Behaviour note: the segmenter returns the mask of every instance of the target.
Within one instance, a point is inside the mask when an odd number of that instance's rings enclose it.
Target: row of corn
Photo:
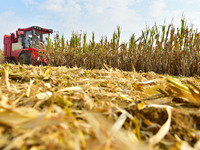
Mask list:
[[[97,43],[93,32],[91,41],[87,39],[87,34],[72,33],[71,39],[65,40],[64,36],[60,37],[57,35],[54,40],[48,39],[46,47],[48,56],[47,56],[49,64],[57,66],[66,65],[64,66],[72,67],[74,66],[87,68],[88,69],[97,69],[102,68],[105,64],[110,66],[116,68],[127,71],[137,71],[146,72],[153,71],[157,73],[165,74],[189,76],[194,75],[200,74],[199,60],[200,60],[199,50],[200,40],[200,33],[191,26],[187,25],[186,19],[182,19],[180,28],[176,28],[173,24],[159,26],[155,25],[150,28],[148,27],[144,30],[139,38],[136,38],[134,33],[130,38],[129,42],[125,43],[120,43],[120,27],[114,32],[111,41],[106,37],[102,37]]]

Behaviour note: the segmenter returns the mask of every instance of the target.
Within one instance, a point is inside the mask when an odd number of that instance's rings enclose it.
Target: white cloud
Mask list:
[[[182,20],[183,14],[184,12],[178,7],[174,10],[170,10],[170,7],[166,0],[154,0],[149,7],[149,11],[150,17],[148,17],[148,24],[152,25],[156,22],[157,25],[170,24],[171,22],[176,26],[178,26],[180,23],[181,18]],[[173,19],[173,23],[172,21]]]
[[[63,0],[47,0],[42,6],[43,8],[49,11],[58,12],[62,12],[66,11],[67,7],[65,4],[65,1]]]
[[[165,15],[165,12],[166,4],[165,0],[154,0],[150,6],[150,16],[153,18],[160,18]]]
[[[107,35],[111,37],[113,32],[119,24],[122,29],[122,37],[129,37],[136,31],[140,31],[141,24],[144,24],[144,20],[141,15],[136,12],[131,6],[133,6],[138,3],[142,2],[142,0],[85,0],[67,0],[69,1],[61,0],[56,1],[52,0],[47,0],[38,8],[48,12],[56,18],[53,24],[57,24],[59,28],[64,28],[61,30],[68,30],[68,32],[74,31],[78,31],[82,30],[90,34],[90,33],[95,32],[96,35],[99,36]]]
[[[0,45],[0,49],[3,49],[3,35],[13,33],[15,33],[17,29],[24,26],[25,25],[23,21],[20,17],[16,16],[17,15],[13,12],[11,11],[8,11],[0,13],[0,23],[1,21],[0,27],[1,31],[0,29],[0,42],[1,40]]]
[[[199,30],[200,26],[200,20],[199,22],[200,11],[193,11],[195,12],[190,12],[186,14],[188,15],[185,15],[185,19],[186,19],[188,25],[191,25],[192,24],[195,30],[196,29],[198,28]]]
[[[199,3],[199,0],[191,0],[187,1],[189,4],[193,5],[197,5],[198,7]],[[182,0],[182,2],[186,2],[183,0]]]
[[[33,5],[38,4],[38,2],[34,0],[21,0],[27,4],[29,4]]]
[[[126,29],[126,30],[134,28],[137,28],[143,21],[142,16],[141,18],[140,14],[137,14],[135,10],[130,8],[129,6],[134,4],[133,1],[129,0],[112,0],[106,1],[108,0],[101,0],[103,1],[98,1],[95,3],[88,3],[84,5],[86,5],[86,9],[90,18],[93,19],[94,19],[94,24],[96,21],[100,24],[105,26],[105,28],[111,26],[115,26],[119,25]]]

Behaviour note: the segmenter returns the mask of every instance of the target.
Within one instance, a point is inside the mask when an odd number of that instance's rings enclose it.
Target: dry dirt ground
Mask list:
[[[26,66],[7,64],[0,64],[0,148],[5,150],[16,149],[29,149],[33,150],[52,149],[105,149],[110,150],[117,149],[168,149],[172,150],[181,149],[198,149],[200,145],[199,139],[200,135],[200,111],[199,107],[200,101],[200,96],[199,92],[200,80],[199,76],[189,77],[173,77],[166,75],[161,75],[151,72],[147,73],[125,72],[111,68],[105,65],[105,69],[97,70],[86,70],[82,68],[51,67],[49,66]]]

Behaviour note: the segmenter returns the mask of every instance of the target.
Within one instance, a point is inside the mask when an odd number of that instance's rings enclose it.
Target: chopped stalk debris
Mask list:
[[[48,66],[33,66],[6,64],[1,64],[0,69],[0,148],[8,150],[15,149],[35,149],[39,150],[48,149],[83,149],[132,150],[145,149],[149,150],[156,149],[172,149],[189,148],[193,149],[197,148],[199,144],[200,116],[199,110],[200,102],[200,82],[199,77],[176,77],[176,79],[167,75],[161,75],[151,72],[147,73],[127,72],[112,68],[105,65],[105,69],[100,69],[88,70],[81,68],[54,67]]]

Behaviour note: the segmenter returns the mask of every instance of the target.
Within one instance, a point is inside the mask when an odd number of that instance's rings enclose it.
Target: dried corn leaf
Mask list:
[[[114,134],[121,128],[125,121],[127,117],[126,112],[125,112],[123,113],[122,113],[118,119],[112,127],[111,130],[111,134]]]
[[[49,76],[50,68],[49,68],[45,71],[44,75],[45,77]]]
[[[53,94],[52,92],[48,91],[44,93],[39,93],[35,96],[40,100],[43,100],[44,101],[49,99],[49,97],[50,99]]]
[[[8,110],[4,109],[0,111],[0,122],[6,125],[10,126],[15,127],[21,124],[34,119],[38,116],[35,113],[31,114],[27,114],[27,113],[23,111],[18,109],[16,110]]]
[[[61,92],[74,91],[82,91],[84,90],[80,87],[68,87],[61,89],[57,92]]]
[[[178,88],[189,92],[189,88],[185,85],[183,84],[178,80],[169,76],[168,76],[166,80],[174,85]]]
[[[104,117],[99,114],[95,114],[86,112],[86,118],[92,127],[93,130],[95,134],[99,141],[100,141],[101,145],[99,145],[99,148],[102,148],[102,145],[106,145],[106,148],[110,149],[111,144],[115,145],[117,149],[136,150],[144,149],[148,150],[152,149],[149,146],[142,142],[136,141],[138,140],[129,139],[130,136],[128,135],[131,135],[124,131],[126,130],[121,129],[121,127],[125,120],[127,114],[124,112],[120,117],[115,123],[112,127],[112,123],[107,121]],[[132,131],[131,134],[133,134]],[[103,125],[102,123],[103,121]]]
[[[155,84],[155,80],[150,80],[148,81],[138,82],[135,84],[144,85]]]
[[[126,95],[122,94],[119,94],[119,96],[123,99],[127,101],[133,102],[135,100],[133,100]]]
[[[30,95],[32,85],[34,82],[34,80],[30,80],[30,85],[28,85],[28,88],[26,94],[28,98]]]
[[[168,118],[166,122],[164,124],[156,134],[157,135],[152,136],[149,140],[149,144],[152,146],[153,146],[160,142],[168,132],[170,128],[171,118],[171,109],[170,107],[166,107],[166,108],[168,114]]]
[[[167,81],[171,83],[171,84],[168,85],[168,89],[169,88],[174,91],[176,92],[172,93],[175,95],[173,96],[179,97],[184,99],[188,102],[196,105],[200,105],[200,93],[195,89],[193,89],[193,88],[183,84],[181,82],[170,77],[169,78],[168,76]]]

